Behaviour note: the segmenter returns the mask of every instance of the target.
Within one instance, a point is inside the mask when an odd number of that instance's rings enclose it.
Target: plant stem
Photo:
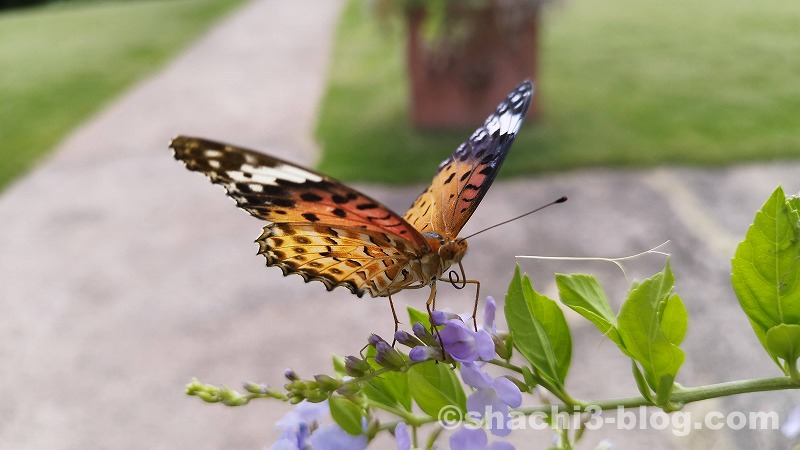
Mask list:
[[[524,373],[523,372],[522,369],[518,366],[502,360],[496,359],[492,359],[494,360],[488,361],[488,363],[501,367],[511,370],[520,374]]]
[[[670,403],[676,403],[681,406],[686,404],[709,399],[746,393],[779,390],[800,389],[800,383],[788,377],[734,381],[692,388],[675,387],[669,398]],[[536,413],[550,413],[552,407],[558,412],[571,412],[585,411],[589,407],[602,410],[614,409],[620,407],[654,406],[653,403],[642,397],[631,397],[606,400],[583,401],[568,405],[543,405],[517,409],[524,414],[528,415]]]
[[[670,401],[685,404],[708,399],[753,392],[758,392],[791,389],[800,389],[800,382],[787,377],[735,381],[690,388],[677,387],[670,396]]]

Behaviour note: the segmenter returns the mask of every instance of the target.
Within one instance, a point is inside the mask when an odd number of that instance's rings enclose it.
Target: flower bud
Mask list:
[[[344,384],[335,391],[345,397],[350,398],[359,392],[360,392],[361,388],[360,384],[351,382]]]
[[[412,361],[419,362],[431,360],[443,360],[444,357],[442,352],[441,347],[425,346],[417,346],[412,349],[409,353],[409,357]]]
[[[367,437],[371,440],[371,439],[375,437],[380,430],[380,423],[378,419],[376,418],[372,418],[369,423],[366,432]]]
[[[263,383],[245,382],[242,385],[243,389],[250,393],[255,394],[263,394],[267,393],[268,389],[269,389],[267,385]]]
[[[377,349],[377,344],[382,343],[388,345],[388,344],[383,338],[378,335],[372,333],[368,339],[369,346],[370,345]]]
[[[436,346],[440,345],[438,342],[428,330],[421,322],[417,322],[412,325],[412,330],[415,336],[419,338],[425,345],[430,346]]]
[[[355,377],[361,377],[370,372],[372,368],[366,360],[353,356],[346,356],[344,365],[345,367],[345,372],[349,375]]]
[[[234,390],[224,386],[219,390],[219,399],[225,404],[229,406],[240,406],[246,404],[249,400]]]
[[[315,380],[322,389],[329,392],[334,391],[342,385],[342,381],[329,376],[324,374],[314,375]]]
[[[193,378],[191,382],[186,385],[186,391],[185,391],[187,395],[194,395],[199,392],[205,391],[206,386],[202,383],[196,378]]]
[[[391,369],[399,369],[405,365],[405,361],[401,354],[387,343],[384,341],[382,342],[378,342],[376,346],[377,353],[375,357],[375,361],[382,366]]]
[[[196,395],[202,400],[209,403],[216,403],[220,401],[220,400],[219,396],[215,393],[205,391],[201,391],[194,394]]]
[[[400,330],[395,333],[394,337],[396,341],[408,347],[413,348],[420,345],[424,345],[422,341],[417,338],[406,331]]]
[[[288,380],[292,381],[296,381],[300,380],[300,378],[298,374],[292,369],[288,368],[284,371],[284,375]]]
[[[323,401],[328,398],[328,394],[319,390],[311,390],[303,393],[303,397],[307,400],[312,403],[318,403]]]
[[[508,361],[511,357],[511,348],[496,335],[492,335],[492,339],[494,343],[495,351],[499,358]]]

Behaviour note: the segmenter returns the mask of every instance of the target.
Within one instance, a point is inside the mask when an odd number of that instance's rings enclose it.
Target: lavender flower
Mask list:
[[[394,433],[396,440],[397,446],[397,450],[410,450],[411,446],[411,439],[408,430],[408,428],[405,422],[401,422],[394,428]]]
[[[309,441],[313,450],[361,450],[366,449],[368,442],[366,434],[352,435],[348,433],[336,424],[329,424],[320,427],[310,436]]]
[[[462,427],[451,436],[449,440],[450,446],[452,450],[516,450],[512,444],[505,442],[498,441],[488,444],[488,438],[484,430],[480,428],[472,429],[466,427]]]
[[[519,407],[522,401],[522,396],[518,386],[506,378],[502,377],[494,379],[488,374],[484,372],[474,363],[462,363],[461,368],[461,374],[463,382],[476,389],[467,399],[467,410],[482,417],[487,411],[492,416],[486,418],[492,433],[497,436],[507,436],[511,431],[510,423],[511,419],[508,407]],[[502,418],[502,422],[498,422],[497,418]]]
[[[307,439],[309,435],[308,428],[305,424],[301,424],[295,432],[289,429],[285,429],[279,438],[268,450],[306,450],[308,447]]]
[[[496,302],[492,296],[487,296],[487,297],[483,312],[483,320],[482,329],[489,333],[489,334],[493,336],[497,334],[496,326],[495,322],[496,308]]]
[[[473,362],[479,359],[486,360],[492,359],[495,355],[494,344],[490,334],[483,329],[476,332],[469,327],[460,319],[449,319],[444,322],[444,327],[438,333],[442,346],[449,355],[455,360],[464,363]]]
[[[495,299],[491,296],[487,296],[487,297],[483,312],[483,320],[482,329],[489,333],[495,345],[495,352],[499,358],[509,360],[511,356],[510,350],[504,341],[498,337],[495,321],[496,311],[497,306]]]
[[[271,450],[304,450],[308,448],[309,442],[310,430],[323,418],[329,413],[329,408],[327,402],[313,403],[304,400],[296,405],[294,409],[285,414],[276,424],[276,427],[284,429],[278,441],[271,448]]]
[[[438,311],[433,311],[432,318],[436,325],[445,325],[442,329],[437,332],[435,337],[440,343],[439,345],[417,346],[412,349],[409,354],[410,359],[418,362],[433,359],[441,359],[441,347],[446,351],[453,360],[460,362],[473,362],[479,359],[488,360],[495,356],[494,343],[489,333],[484,330],[474,331],[463,322],[458,316]],[[424,336],[420,336],[416,328],[415,333],[421,340],[425,341]]]

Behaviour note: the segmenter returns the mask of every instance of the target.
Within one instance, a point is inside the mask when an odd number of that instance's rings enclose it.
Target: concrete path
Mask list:
[[[316,149],[310,135],[323,86],[332,33],[343,2],[256,0],[231,16],[164,70],[140,84],[67,139],[47,162],[0,195],[0,300],[5,314],[0,326],[0,419],[0,449],[178,449],[252,449],[271,444],[277,435],[271,426],[287,409],[276,403],[263,402],[236,409],[204,404],[181,393],[191,377],[235,386],[247,379],[281,385],[283,368],[290,366],[306,377],[329,369],[330,353],[356,353],[370,332],[391,335],[391,321],[384,301],[356,298],[342,289],[328,294],[319,283],[306,284],[266,268],[253,243],[263,224],[234,208],[220,190],[174,161],[165,145],[174,134],[196,134],[253,147],[305,164],[314,164]],[[516,262],[513,255],[620,256],[639,252],[669,239],[678,288],[690,313],[687,358],[678,381],[687,386],[778,374],[757,342],[729,287],[729,258],[756,210],[778,183],[789,193],[800,190],[800,164],[792,162],[709,170],[670,168],[642,171],[590,170],[496,183],[466,230],[467,234],[566,193],[571,202],[474,239],[465,265],[470,276],[482,278],[484,293],[502,297]],[[589,324],[571,317],[575,353],[568,383],[582,399],[635,395],[628,362]],[[612,438],[620,448],[786,448],[778,431],[695,431],[683,438],[666,431],[619,431],[607,427],[587,435],[585,449],[604,438]],[[616,305],[624,291],[624,278],[612,266],[520,260],[539,288],[553,293],[552,273],[590,271],[605,282]],[[782,416],[800,400],[797,392],[750,395],[692,405],[690,411],[778,411]],[[359,187],[401,211],[421,188]],[[627,264],[629,277],[641,278],[661,269],[664,259],[650,256]],[[550,431],[529,431],[515,435],[518,448],[542,448],[552,440]],[[439,305],[459,311],[470,307],[464,294],[442,285]],[[425,296],[413,291],[398,296],[399,303],[421,306]]]

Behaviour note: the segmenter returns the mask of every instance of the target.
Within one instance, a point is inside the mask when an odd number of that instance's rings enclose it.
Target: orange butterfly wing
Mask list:
[[[473,213],[493,182],[510,148],[527,112],[533,93],[533,84],[527,80],[513,90],[509,95],[471,136],[468,140],[461,144],[451,156],[440,164],[438,171],[429,187],[418,197],[403,217],[420,232],[434,232],[448,238],[455,238]]]
[[[267,265],[280,267],[284,275],[299,274],[306,281],[321,281],[329,291],[338,286],[344,287],[360,297],[367,291],[372,297],[387,296],[421,282],[408,268],[409,261],[428,251],[414,248],[405,240],[391,234],[351,228],[340,228],[321,225],[290,224],[272,224],[264,228],[264,232],[257,240],[260,246],[259,254],[263,254],[267,259]]]
[[[170,143],[177,159],[183,161],[188,169],[206,174],[213,183],[223,186],[239,207],[256,217],[271,222],[257,241],[268,265],[280,267],[285,275],[297,273],[307,281],[322,281],[329,290],[341,285],[361,297],[367,291],[373,296],[386,296],[419,281],[405,268],[409,261],[430,251],[423,237],[407,222],[384,205],[332,178],[282,160],[250,150],[204,139],[179,136]]]
[[[320,281],[330,290],[341,285],[360,297],[368,291],[373,297],[390,295],[403,289],[422,287],[433,282],[444,261],[423,268],[422,257],[434,255],[422,233],[435,232],[445,237],[454,238],[472,214],[492,183],[518,131],[533,95],[531,82],[525,82],[515,89],[475,133],[442,163],[430,187],[418,197],[403,219],[382,204],[332,178],[282,160],[250,150],[204,139],[180,136],[171,142],[176,159],[183,161],[189,170],[205,173],[215,184],[223,186],[239,207],[256,217],[271,222],[257,240],[268,266],[279,266],[285,275],[298,274],[306,281]]]

